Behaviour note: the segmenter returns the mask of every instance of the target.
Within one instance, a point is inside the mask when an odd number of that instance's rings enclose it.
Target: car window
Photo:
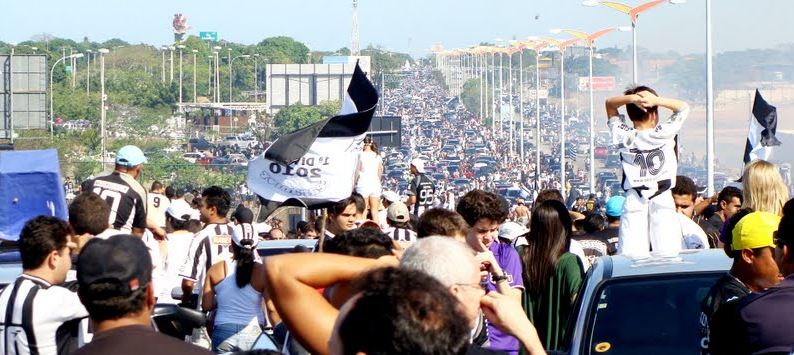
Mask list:
[[[700,303],[710,288],[723,273],[697,273],[662,277],[625,278],[609,281],[600,286],[592,299],[597,303],[589,315],[590,334],[586,342],[587,349],[583,354],[699,354],[701,336],[699,330]]]

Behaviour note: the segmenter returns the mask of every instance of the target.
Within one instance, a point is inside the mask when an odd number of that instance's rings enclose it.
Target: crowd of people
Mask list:
[[[601,257],[619,254],[640,262],[675,258],[682,249],[722,248],[734,264],[701,301],[701,351],[714,354],[789,353],[794,345],[792,303],[794,299],[794,206],[775,164],[759,160],[745,166],[741,189],[729,186],[713,197],[701,198],[692,179],[676,174],[675,137],[688,111],[686,103],[657,96],[651,88],[639,87],[607,101],[614,141],[629,158],[623,162],[625,196],[612,196],[603,203],[593,196],[567,201],[557,188],[537,188],[531,199],[509,200],[493,191],[494,177],[486,177],[463,193],[449,193],[428,174],[431,161],[416,156],[406,167],[412,176],[405,197],[390,189],[382,160],[373,141],[365,139],[358,182],[350,196],[328,208],[326,216],[297,223],[293,232],[277,222],[264,227],[247,206],[234,204],[228,191],[215,185],[190,193],[154,182],[147,191],[137,180],[148,159],[135,145],[119,148],[113,173],[85,182],[69,207],[69,222],[41,215],[27,222],[18,239],[24,273],[0,292],[0,349],[7,354],[164,354],[241,353],[249,349],[263,332],[271,333],[280,350],[269,353],[300,354],[542,354],[565,350],[571,316],[587,270]],[[206,327],[196,329],[186,342],[156,333],[149,324],[156,303],[174,303],[209,313]],[[282,239],[288,234],[317,241],[313,249],[297,249],[290,253],[261,258],[256,249],[262,239]],[[660,118],[656,108],[665,106],[674,112],[670,118]],[[625,105],[631,123],[617,113]],[[171,298],[175,288],[182,291],[179,299]]]

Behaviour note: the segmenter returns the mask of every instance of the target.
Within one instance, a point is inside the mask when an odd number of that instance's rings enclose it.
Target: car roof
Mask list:
[[[600,258],[594,266],[597,273],[601,271],[604,279],[622,277],[682,273],[693,272],[716,272],[728,270],[732,262],[722,249],[711,249],[705,250],[700,249],[696,250],[684,250],[675,258],[653,258],[637,261],[623,255],[618,255]]]
[[[283,239],[279,240],[266,240],[260,241],[257,245],[257,249],[269,249],[273,248],[275,249],[292,248],[297,245],[301,245],[313,248],[318,241],[315,239]]]

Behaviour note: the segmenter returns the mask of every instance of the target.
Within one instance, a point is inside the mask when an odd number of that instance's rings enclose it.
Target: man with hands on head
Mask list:
[[[609,118],[608,123],[612,137],[612,144],[617,146],[620,150],[624,180],[623,188],[626,192],[626,201],[623,207],[619,236],[619,253],[637,259],[650,257],[649,249],[657,256],[666,257],[676,256],[681,248],[680,236],[670,235],[669,229],[679,224],[674,201],[670,191],[675,185],[677,170],[677,136],[689,112],[688,104],[679,100],[659,97],[653,89],[645,86],[638,86],[625,90],[624,95],[611,98],[606,101],[606,110]],[[670,109],[674,113],[665,120],[659,119],[658,107]],[[627,124],[617,110],[624,105],[631,122]]]

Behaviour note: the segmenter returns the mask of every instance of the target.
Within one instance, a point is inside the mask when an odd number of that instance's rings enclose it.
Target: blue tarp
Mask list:
[[[47,150],[13,151],[0,152],[0,238],[10,240],[18,240],[21,229],[28,220],[39,215],[46,215],[53,216],[66,220],[68,214],[61,177],[57,151],[53,149]]]

